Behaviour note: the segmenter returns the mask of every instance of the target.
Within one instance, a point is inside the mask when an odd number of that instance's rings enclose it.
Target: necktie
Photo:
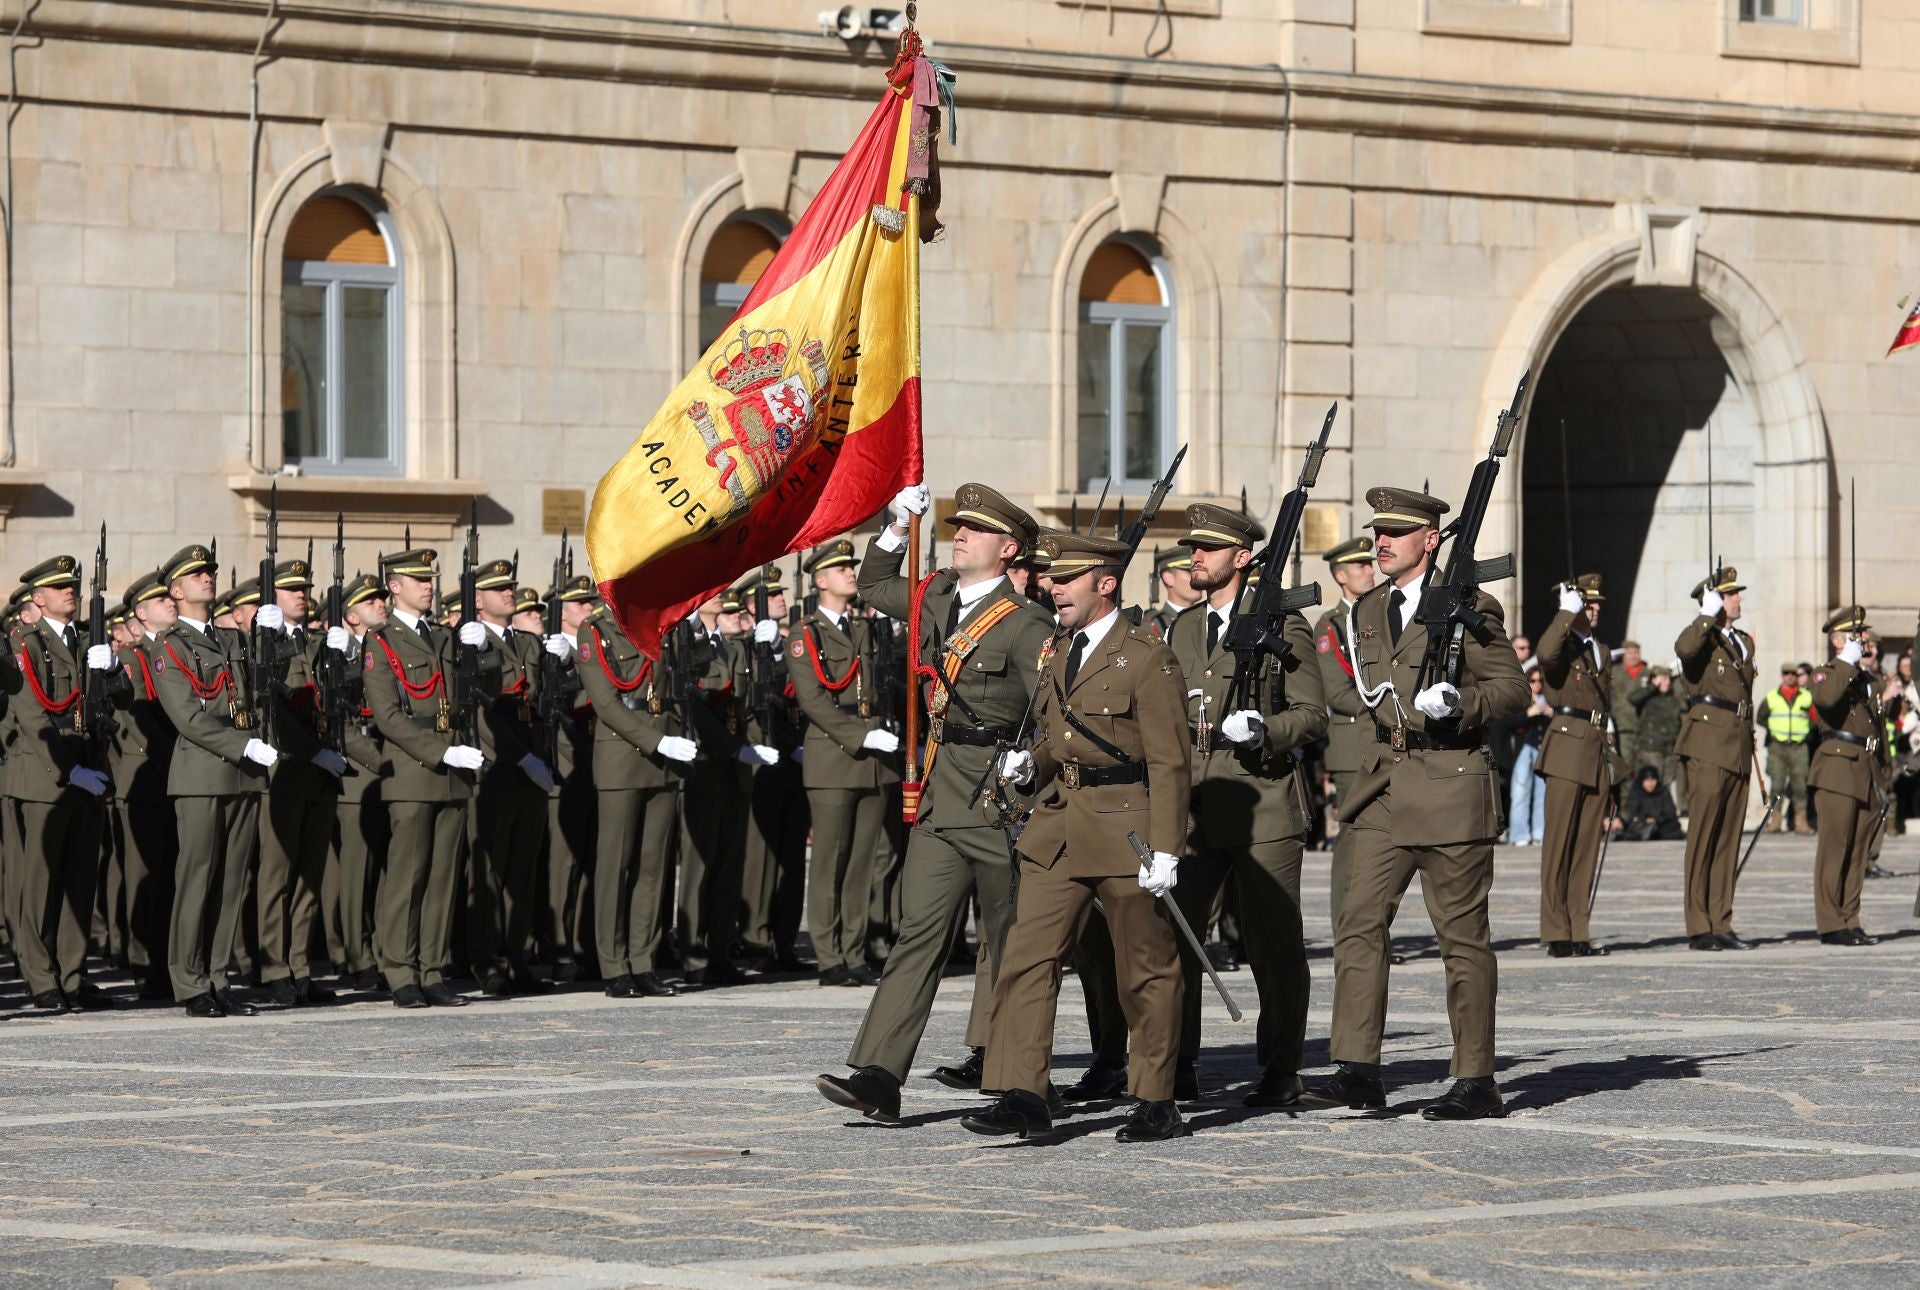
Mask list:
[[[1207,619],[1206,642],[1206,649],[1209,656],[1216,650],[1220,629],[1221,617],[1217,611],[1209,609]]]
[[[956,593],[950,603],[946,619],[944,636],[948,639],[958,630],[961,617],[961,603],[959,597]]]
[[[432,641],[428,622],[424,618],[416,619],[415,628],[422,640],[431,645]]]
[[[62,640],[65,647],[71,654],[77,647],[77,634],[73,625],[69,623],[63,628]]]
[[[1076,632],[1070,650],[1066,665],[1065,677],[1067,690],[1071,690],[1083,660],[1087,637],[1084,632]]]
[[[1390,594],[1388,618],[1390,637],[1394,645],[1398,645],[1402,634],[1401,611],[1406,599],[1404,592],[1396,587]]]

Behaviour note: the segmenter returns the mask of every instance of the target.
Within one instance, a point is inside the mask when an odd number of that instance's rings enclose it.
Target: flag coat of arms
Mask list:
[[[1888,358],[1894,354],[1920,345],[1920,297],[1916,297],[1888,351]]]
[[[924,230],[930,237],[937,194],[935,144],[946,73],[923,54],[916,32],[907,31],[880,104],[725,330],[597,486],[586,532],[587,555],[602,594],[634,644],[652,658],[664,632],[746,570],[836,536],[878,512],[899,489],[922,479],[919,307],[919,252]]]

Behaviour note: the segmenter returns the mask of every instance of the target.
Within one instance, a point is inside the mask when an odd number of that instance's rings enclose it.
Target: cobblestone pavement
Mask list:
[[[1211,1007],[1194,1137],[1152,1147],[1116,1144],[1117,1107],[1072,1116],[1046,1145],[972,1138],[956,1122],[975,1099],[914,1078],[902,1126],[872,1126],[820,1100],[811,1077],[839,1068],[869,993],[790,981],[654,1001],[614,1001],[588,991],[404,1015],[380,1002],[204,1023],[158,1007],[48,1021],[0,1008],[0,1276],[5,1287],[371,1286],[944,1286],[1157,1284],[1642,1285],[1667,1277],[1746,1290],[1837,1270],[1851,1287],[1920,1281],[1920,1074],[1914,1069],[1920,936],[1912,911],[1920,840],[1896,839],[1884,859],[1900,878],[1867,883],[1866,927],[1889,938],[1870,949],[1825,948],[1811,937],[1811,846],[1792,838],[1767,838],[1741,886],[1736,926],[1764,943],[1753,953],[1694,954],[1681,936],[1678,845],[1614,846],[1594,927],[1615,949],[1606,960],[1547,960],[1535,942],[1537,851],[1501,849],[1493,905],[1503,973],[1499,1027],[1509,1119],[1432,1125],[1407,1112],[1444,1088],[1448,1041],[1440,967],[1418,899],[1407,901],[1388,1021],[1389,1110],[1373,1115],[1249,1112],[1238,1092],[1253,1076],[1251,1029]],[[960,1054],[969,977],[945,983],[918,1067]],[[1315,951],[1309,1061],[1324,1061],[1332,972],[1324,938]],[[1067,1077],[1087,1060],[1080,995],[1068,979],[1057,1048]],[[1326,866],[1309,856],[1309,927],[1324,930]],[[1252,979],[1239,971],[1228,984],[1251,1006]]]

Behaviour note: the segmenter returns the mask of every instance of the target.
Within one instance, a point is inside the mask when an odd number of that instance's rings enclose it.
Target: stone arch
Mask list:
[[[1614,287],[1643,286],[1685,289],[1712,309],[1712,335],[1742,396],[1751,399],[1755,440],[1751,446],[1751,549],[1723,552],[1755,588],[1747,623],[1767,650],[1803,648],[1827,603],[1830,464],[1824,420],[1805,356],[1788,323],[1755,283],[1705,237],[1690,239],[1680,265],[1658,263],[1645,214],[1567,250],[1542,271],[1514,311],[1488,366],[1478,418],[1468,431],[1473,459],[1484,456],[1495,419],[1508,402],[1523,370],[1537,375],[1527,413],[1539,396],[1538,378],[1577,315]],[[1515,549],[1523,562],[1521,488],[1527,444],[1521,437],[1503,474],[1480,544],[1483,554]],[[1649,654],[1660,660],[1686,617],[1684,604],[1671,604],[1633,629],[1646,634]],[[1700,465],[1689,461],[1678,504],[1701,513],[1704,542],[1705,489]],[[1527,606],[1514,605],[1511,616],[1519,621]],[[1709,553],[1701,552],[1702,573]]]
[[[742,157],[737,167],[696,198],[681,228],[672,263],[673,280],[671,297],[676,303],[669,323],[669,370],[684,373],[701,357],[697,349],[701,265],[708,243],[723,224],[742,213],[763,212],[778,216],[791,230],[814,197],[791,176],[792,154],[781,154],[787,158],[787,178],[782,182],[771,177],[779,172],[779,157]]]
[[[283,465],[281,438],[266,427],[279,425],[282,291],[281,259],[288,231],[305,202],[327,189],[344,186],[361,189],[380,200],[402,240],[401,277],[403,300],[405,477],[423,480],[452,480],[458,478],[455,253],[450,227],[430,189],[404,158],[386,147],[386,127],[346,127],[328,123],[325,144],[300,157],[279,176],[260,204],[252,254],[252,288],[256,299],[254,393],[250,415],[250,465],[272,474]]]
[[[1118,191],[1090,207],[1068,233],[1057,256],[1051,287],[1051,413],[1048,491],[1057,495],[1074,492],[1073,431],[1076,416],[1078,345],[1078,283],[1096,249],[1109,238],[1129,233],[1155,241],[1173,281],[1175,353],[1175,446],[1188,445],[1189,451],[1176,492],[1214,494],[1221,492],[1220,425],[1222,392],[1220,331],[1221,303],[1218,275],[1204,243],[1175,211],[1161,203],[1130,210]]]

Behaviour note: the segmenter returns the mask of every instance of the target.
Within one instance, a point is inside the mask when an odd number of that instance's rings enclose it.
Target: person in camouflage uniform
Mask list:
[[[1682,764],[1674,753],[1674,746],[1685,717],[1686,701],[1674,684],[1671,670],[1656,664],[1648,669],[1649,685],[1631,692],[1630,704],[1637,712],[1635,751],[1636,766],[1652,765],[1659,770],[1662,783],[1673,788],[1676,802],[1686,801]]]

